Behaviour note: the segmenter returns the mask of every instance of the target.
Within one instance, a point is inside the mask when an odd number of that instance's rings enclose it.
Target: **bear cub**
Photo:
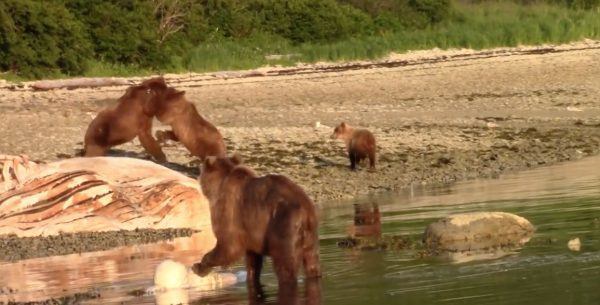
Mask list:
[[[355,171],[356,167],[355,165],[368,157],[371,171],[375,169],[376,144],[374,135],[369,131],[365,129],[356,129],[343,122],[340,125],[336,126],[331,137],[333,139],[341,139],[345,142],[350,162],[350,168]]]

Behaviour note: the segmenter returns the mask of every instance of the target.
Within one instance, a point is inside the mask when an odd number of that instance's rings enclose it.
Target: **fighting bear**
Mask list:
[[[131,141],[137,136],[145,150],[157,161],[162,163],[166,162],[166,158],[160,146],[152,136],[151,133],[153,113],[150,107],[164,92],[168,88],[162,77],[147,80],[138,85],[128,88],[125,94],[118,99],[118,104],[114,107],[102,110],[92,121],[88,127],[84,140],[84,157],[104,156],[111,147]]]
[[[157,119],[164,124],[170,125],[173,130],[167,131],[157,131],[156,136],[160,143],[168,139],[181,142],[190,152],[194,156],[198,157],[202,160],[209,156],[226,156],[226,147],[222,136],[216,127],[201,116],[194,105],[185,98],[185,91],[178,91],[170,87],[166,92],[164,97],[160,99],[155,99],[156,103],[153,106],[153,110],[156,114]]]

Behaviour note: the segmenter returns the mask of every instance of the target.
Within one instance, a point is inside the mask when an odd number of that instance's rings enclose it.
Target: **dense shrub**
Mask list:
[[[600,0],[562,0],[570,7],[578,9],[589,9],[600,8]]]
[[[347,3],[368,13],[373,17],[378,28],[396,30],[400,28],[415,28],[420,29],[440,22],[447,18],[451,11],[451,5],[450,0],[382,0],[378,1],[366,0],[337,0],[341,2]]]
[[[256,32],[275,34],[297,43],[312,41],[330,41],[345,38],[352,35],[370,33],[372,28],[372,19],[362,11],[348,5],[342,4],[334,0],[290,0],[286,1],[276,0],[203,0],[202,3],[205,9],[204,14],[213,33],[222,37],[245,38]]]
[[[288,1],[268,0],[259,0],[250,5],[251,10],[257,13],[260,25],[263,31],[279,35],[296,43],[339,40],[351,36],[371,33],[373,23],[370,17],[362,11],[348,5],[340,4],[333,0],[292,0]]]
[[[211,36],[215,36],[241,38],[249,36],[251,34],[258,24],[256,14],[248,9],[248,1],[244,0],[201,0],[200,2],[204,9],[204,14],[207,19]]]
[[[166,56],[159,47],[158,24],[154,17],[154,10],[151,1],[97,0],[69,0],[66,5],[86,26],[96,55],[100,60],[109,62],[132,63],[144,66],[164,62]]]
[[[402,50],[435,47],[482,47],[543,42],[560,42],[587,37],[596,37],[600,34],[599,12],[600,0],[303,0],[0,0],[0,69],[27,78],[69,75],[109,75],[112,71],[121,75],[167,71],[233,69],[249,68],[264,64],[291,64],[295,61],[340,60],[380,56],[391,50]],[[264,59],[268,54],[292,54],[275,61]]]
[[[59,1],[11,0],[2,0],[0,4],[0,68],[4,71],[8,71],[27,77],[39,77],[60,74],[76,75],[82,73],[85,69],[85,64],[91,55],[91,49],[83,26]]]

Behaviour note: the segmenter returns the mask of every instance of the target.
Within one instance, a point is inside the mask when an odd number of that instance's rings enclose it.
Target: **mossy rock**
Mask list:
[[[434,252],[450,251],[454,252],[461,251],[474,251],[498,248],[518,246],[527,242],[531,237],[535,230],[534,226],[525,218],[510,213],[498,212],[476,212],[472,213],[455,214],[441,219],[431,224],[426,228],[423,239],[425,245],[428,250]]]

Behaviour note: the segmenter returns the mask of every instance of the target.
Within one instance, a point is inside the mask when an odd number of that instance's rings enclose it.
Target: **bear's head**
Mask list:
[[[154,114],[150,108],[152,104],[154,104],[156,100],[163,96],[168,87],[167,86],[164,79],[161,77],[157,77],[155,78],[149,79],[137,85],[132,86],[127,89],[125,94],[121,98],[121,100],[130,101],[135,101],[141,104],[143,108],[144,113],[148,116],[153,116]]]
[[[235,167],[241,164],[241,159],[236,153],[231,157],[220,157],[210,156],[206,157],[200,168],[200,173],[199,180],[203,193],[208,199],[210,203],[215,203],[220,192],[221,185],[223,181],[231,172]]]
[[[342,123],[335,127],[333,134],[331,136],[332,139],[345,139],[351,137],[352,131],[352,127],[351,127],[343,121]]]
[[[149,103],[147,103],[144,109],[147,114],[154,116],[163,124],[171,124],[178,119],[179,119],[183,109],[187,107],[189,103],[185,97],[185,91],[180,91],[172,87],[166,87],[153,96]]]

